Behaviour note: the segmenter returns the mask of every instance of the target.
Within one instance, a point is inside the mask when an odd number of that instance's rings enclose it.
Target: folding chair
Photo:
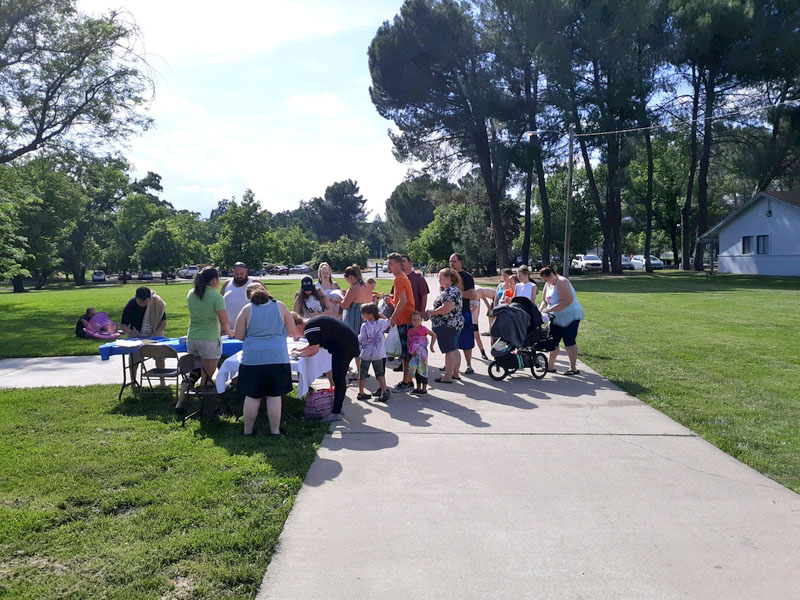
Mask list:
[[[186,421],[192,418],[199,418],[205,422],[217,422],[219,414],[226,413],[239,417],[232,411],[230,402],[231,396],[235,398],[236,394],[234,389],[232,396],[228,391],[219,395],[212,383],[204,387],[197,387],[196,383],[200,382],[202,371],[202,363],[199,357],[187,353],[178,360],[178,368],[182,380],[180,386],[184,406],[188,405],[194,397],[199,401],[197,409],[191,413],[187,412],[182,418],[182,426],[185,426]],[[211,376],[206,379],[211,382]]]
[[[138,394],[144,390],[143,385],[144,379],[147,378],[148,384],[151,391],[153,387],[151,378],[166,379],[174,379],[175,383],[175,398],[177,403],[179,391],[179,381],[181,377],[179,369],[177,366],[178,358],[177,353],[172,347],[154,344],[148,344],[141,347],[139,351],[141,358]],[[177,362],[175,367],[168,367],[162,368],[156,367],[147,369],[147,360],[157,360],[159,359],[173,359]]]

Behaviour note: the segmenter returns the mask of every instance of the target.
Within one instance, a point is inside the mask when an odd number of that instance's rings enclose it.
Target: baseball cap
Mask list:
[[[301,289],[304,291],[313,291],[315,288],[315,286],[312,278],[308,276],[302,278],[301,283]]]

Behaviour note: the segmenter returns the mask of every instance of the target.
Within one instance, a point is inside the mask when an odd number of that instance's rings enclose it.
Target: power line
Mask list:
[[[684,121],[686,124],[690,124],[700,122],[709,122],[741,115],[746,115],[766,109],[779,107],[784,105],[797,104],[800,100],[788,100],[782,102],[755,107],[748,109],[744,109],[706,118],[705,117]],[[671,127],[671,123],[670,124],[657,125],[608,131],[576,133],[574,137],[587,137],[638,132],[650,130],[665,129]],[[564,134],[568,132],[547,130],[541,130],[540,132],[544,133],[548,132]]]

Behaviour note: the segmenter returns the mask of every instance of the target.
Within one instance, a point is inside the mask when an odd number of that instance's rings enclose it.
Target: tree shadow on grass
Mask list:
[[[578,294],[582,292],[593,293],[672,293],[700,293],[742,290],[763,290],[764,288],[786,290],[800,290],[800,278],[788,278],[746,275],[719,274],[709,278],[703,273],[672,273],[624,275],[603,275],[575,277],[571,280]]]

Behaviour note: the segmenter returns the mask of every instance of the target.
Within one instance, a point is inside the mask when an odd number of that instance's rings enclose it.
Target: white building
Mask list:
[[[718,224],[700,237],[699,243],[718,242],[718,272],[724,273],[784,276],[800,276],[800,193],[769,191],[760,193],[733,211]]]

